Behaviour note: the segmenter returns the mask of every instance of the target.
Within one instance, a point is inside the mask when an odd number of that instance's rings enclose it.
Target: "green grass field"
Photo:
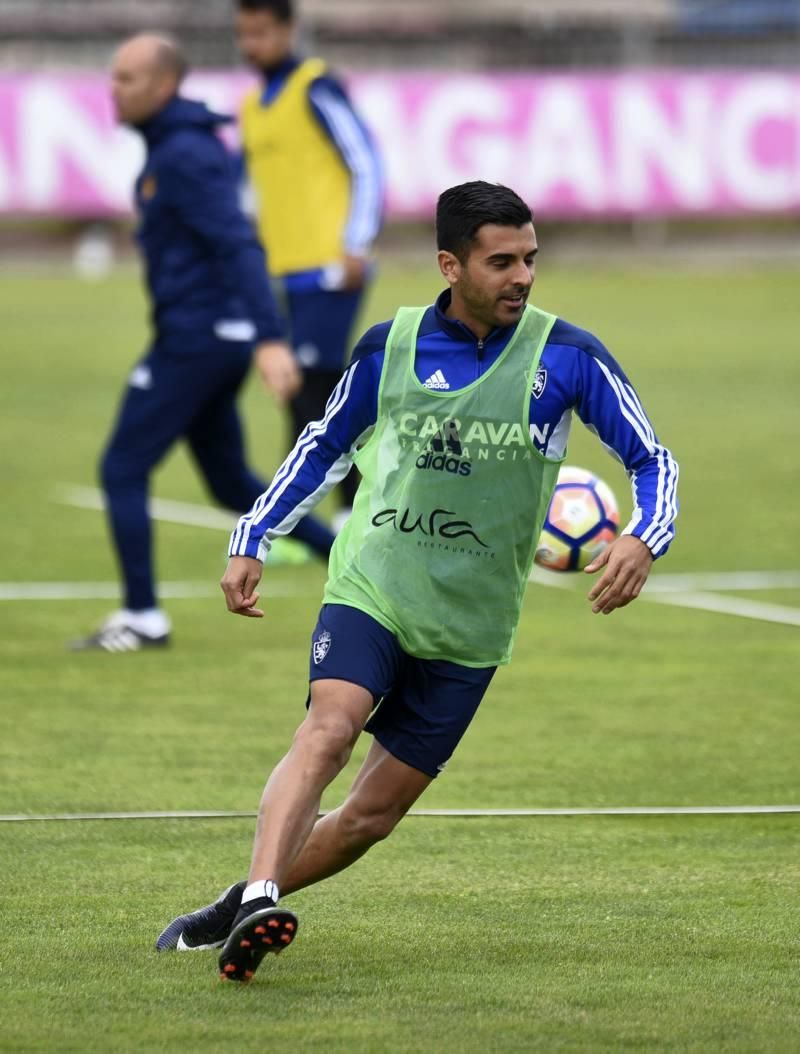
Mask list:
[[[252,827],[250,819],[0,823],[0,1051],[322,1050],[327,1051],[800,1051],[799,815],[730,817],[411,819],[349,872],[292,898],[303,924],[291,953],[266,963],[248,989],[219,984],[212,955],[155,956],[152,940],[173,914],[204,902],[246,871]],[[800,802],[798,710],[799,627],[641,601],[608,619],[591,616],[584,579],[565,590],[530,587],[512,665],[501,671],[457,755],[420,805],[435,808],[786,804]],[[0,814],[146,810],[255,810],[263,781],[303,714],[307,649],[325,573],[317,565],[267,571],[267,620],[231,619],[219,598],[169,601],[176,646],[164,655],[73,655],[64,642],[91,629],[113,601],[0,601]],[[551,268],[542,256],[536,302],[599,334],[631,375],[658,430],[682,463],[680,535],[655,574],[798,570],[797,411],[797,271],[775,267],[741,271]],[[3,276],[4,377],[0,392],[3,501],[0,583],[112,582],[116,574],[101,515],[55,502],[61,484],[95,485],[95,464],[127,372],[147,340],[138,280],[125,271],[95,286],[57,275]],[[159,523],[157,535],[160,578],[214,586],[224,566],[225,532]],[[388,317],[396,304],[428,301],[438,289],[433,269],[386,266],[364,322]],[[243,400],[253,462],[268,474],[280,463],[284,440],[276,411],[254,381]],[[154,492],[162,498],[205,502],[201,484],[181,449],[158,473]],[[568,460],[599,470],[630,509],[624,473],[577,424]],[[798,608],[800,591],[774,587],[726,595]],[[364,748],[324,800],[331,806],[344,791]]]

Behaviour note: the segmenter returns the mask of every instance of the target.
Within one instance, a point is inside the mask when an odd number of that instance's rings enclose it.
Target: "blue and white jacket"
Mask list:
[[[634,510],[624,531],[641,539],[656,558],[665,554],[672,540],[678,507],[677,495],[678,465],[669,450],[659,441],[630,381],[606,348],[591,334],[558,318],[550,333],[540,359],[540,370],[530,404],[530,432],[537,449],[546,457],[563,458],[574,412],[624,466],[631,481]],[[371,327],[356,346],[351,362],[328,401],[323,419],[309,424],[267,490],[239,522],[231,538],[229,554],[264,559],[271,539],[288,533],[350,470],[356,448],[364,442],[377,421],[379,385],[390,321]],[[481,341],[462,323],[446,317],[451,292],[445,291],[424,315],[418,334],[414,371],[423,385],[456,390],[479,378],[499,356],[514,333],[516,326],[498,328]]]

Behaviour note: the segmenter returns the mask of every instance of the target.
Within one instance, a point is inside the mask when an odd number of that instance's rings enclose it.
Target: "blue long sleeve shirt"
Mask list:
[[[659,441],[632,384],[607,349],[590,333],[558,318],[542,352],[530,402],[530,434],[539,452],[555,459],[564,456],[574,412],[624,466],[631,482],[634,509],[625,531],[643,540],[656,559],[666,552],[674,535],[674,521],[678,510],[677,493],[678,465],[668,449]],[[231,538],[229,554],[264,559],[271,539],[287,533],[350,469],[356,448],[366,440],[377,420],[379,383],[391,321],[372,326],[357,344],[351,362],[329,400],[322,420],[309,424],[267,490],[239,522]],[[446,290],[425,313],[418,334],[414,369],[419,380],[430,388],[456,390],[473,382],[491,367],[512,337],[516,326],[498,328],[481,341],[463,324],[446,316],[451,294]]]
[[[190,350],[200,334],[216,332],[239,334],[237,339],[278,340],[285,332],[269,283],[264,252],[250,223],[241,210],[235,164],[215,130],[232,119],[212,112],[202,103],[176,96],[150,120],[138,128],[147,145],[147,158],[136,183],[136,202],[140,220],[136,235],[144,255],[153,322],[159,340],[178,343]]]

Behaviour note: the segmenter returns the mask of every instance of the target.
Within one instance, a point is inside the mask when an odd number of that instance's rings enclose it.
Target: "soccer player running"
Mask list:
[[[260,84],[246,97],[241,112],[241,131],[247,174],[255,192],[259,234],[269,256],[271,273],[278,277],[285,296],[292,345],[302,373],[302,387],[290,400],[292,443],[310,421],[322,418],[328,397],[341,376],[350,346],[352,329],[372,272],[371,251],[382,220],[383,188],[381,166],[372,137],[354,109],[343,86],[321,58],[299,56],[293,47],[296,28],[292,0],[238,0],[235,28],[240,54],[260,75]],[[338,521],[345,519],[358,485],[356,472],[342,481],[343,506]]]
[[[136,183],[136,204],[140,219],[138,238],[144,257],[154,333],[150,349],[131,373],[113,433],[102,458],[101,473],[112,536],[124,581],[125,607],[111,615],[98,631],[72,645],[77,650],[133,651],[169,643],[171,622],[157,601],[152,564],[151,526],[146,505],[150,473],[176,441],[184,437],[211,493],[220,504],[241,513],[250,507],[267,485],[247,465],[236,399],[254,357],[266,385],[283,401],[296,394],[301,380],[270,291],[263,249],[239,205],[235,167],[216,132],[229,119],[177,94],[187,66],[176,44],[168,39],[143,33],[127,41],[117,50],[112,67],[112,94],[119,121],[137,130],[144,139],[148,155]],[[307,519],[294,526],[292,534],[326,558],[334,537],[323,524]]]
[[[231,887],[211,906],[175,919],[157,940],[158,949],[223,946],[219,964],[222,977],[249,981],[265,953],[287,947],[297,931],[297,918],[279,904],[279,898],[334,874],[353,863],[392,830],[447,762],[478,708],[497,666],[508,662],[537,541],[565,450],[573,410],[621,458],[631,478],[635,508],[626,530],[586,570],[604,572],[588,594],[594,612],[608,615],[638,597],[655,559],[665,553],[675,532],[677,464],[657,438],[629,379],[592,334],[526,303],[534,280],[537,243],[530,209],[511,189],[478,181],[444,191],[437,205],[438,263],[448,288],[432,307],[400,309],[393,320],[368,330],[319,422],[307,428],[271,486],[234,530],[222,584],[229,611],[250,618],[262,618],[257,589],[269,544],[294,524],[311,497],[317,501],[353,461],[363,473],[352,516],[335,542],[310,658],[310,705],[288,752],[272,773],[263,792],[249,878]],[[343,805],[318,820],[321,793],[342,769],[363,729],[375,737]]]

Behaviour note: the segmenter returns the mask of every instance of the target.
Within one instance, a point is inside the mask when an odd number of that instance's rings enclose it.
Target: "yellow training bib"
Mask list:
[[[261,85],[246,97],[241,112],[242,135],[249,175],[257,197],[259,235],[268,253],[271,273],[278,275],[324,267],[340,260],[344,252],[343,243],[350,202],[350,175],[336,149],[320,127],[310,108],[308,90],[312,82],[326,72],[323,60],[311,58],[305,61],[292,72],[279,96],[269,106],[261,103]]]

